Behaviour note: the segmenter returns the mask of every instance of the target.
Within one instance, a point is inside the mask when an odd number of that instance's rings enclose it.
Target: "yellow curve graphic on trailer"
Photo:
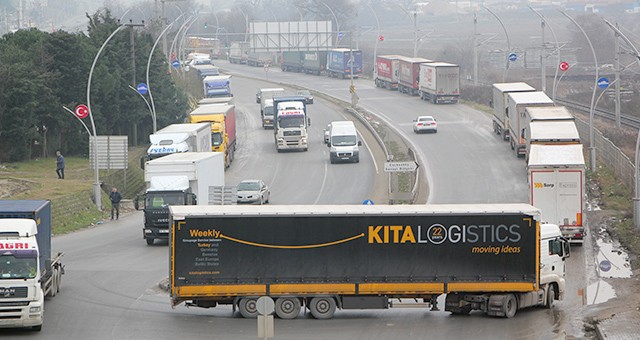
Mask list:
[[[237,239],[226,235],[221,234],[220,238],[226,239],[235,242],[248,245],[259,247],[279,249],[305,249],[318,248],[330,246],[348,242],[355,240],[359,238],[365,237],[364,233],[344,239],[326,243],[319,244],[301,245],[274,245],[258,243]]]

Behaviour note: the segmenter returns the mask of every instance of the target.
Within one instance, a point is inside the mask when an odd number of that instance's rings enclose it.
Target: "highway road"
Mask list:
[[[188,308],[183,305],[171,308],[168,294],[158,288],[158,283],[168,276],[168,248],[165,243],[147,247],[141,237],[142,214],[137,212],[120,219],[68,235],[54,237],[54,251],[65,251],[66,272],[60,294],[45,304],[45,324],[40,334],[18,330],[0,330],[2,339],[38,338],[59,339],[256,339],[256,320],[242,319],[227,306],[210,309]],[[395,93],[372,88],[366,80],[357,80],[361,104],[396,126],[413,144],[428,168],[431,190],[429,201],[433,203],[522,202],[527,201],[524,161],[515,159],[507,144],[491,133],[490,122],[486,115],[462,105],[435,106]],[[370,193],[375,171],[372,156],[364,150],[359,164],[329,164],[327,150],[321,143],[323,129],[330,120],[341,119],[342,109],[319,98],[310,106],[312,122],[312,142],[308,152],[276,153],[271,131],[260,128],[258,106],[255,102],[255,91],[266,84],[239,75],[264,77],[263,69],[237,65],[228,65],[235,74],[232,85],[238,110],[239,142],[235,161],[225,175],[227,184],[233,185],[245,178],[261,178],[271,186],[273,204],[324,203],[358,203]],[[333,320],[315,320],[307,313],[294,320],[275,320],[276,337],[282,339],[371,339],[476,338],[480,339],[511,338],[543,339],[580,337],[582,329],[577,291],[586,279],[585,262],[591,248],[587,245],[576,248],[567,263],[569,284],[567,300],[557,303],[553,310],[537,309],[521,311],[511,320],[487,317],[478,312],[466,317],[454,317],[445,312],[413,308],[365,311],[338,311]],[[349,82],[319,77],[282,73],[272,69],[270,79],[287,81],[347,99]],[[410,124],[412,117],[426,113],[435,115],[441,125],[437,134],[413,135]],[[445,307],[441,296],[440,307]]]

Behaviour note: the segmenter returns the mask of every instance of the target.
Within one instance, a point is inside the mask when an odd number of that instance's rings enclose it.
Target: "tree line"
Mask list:
[[[88,75],[96,54],[109,35],[117,29],[119,24],[109,10],[89,15],[87,32],[70,33],[63,31],[48,33],[36,29],[20,30],[2,36],[0,40],[0,153],[0,162],[12,162],[51,156],[59,149],[66,155],[87,156],[89,151],[89,135],[80,122],[62,107],[66,106],[72,110],[79,104],[86,104]],[[129,87],[146,81],[146,68],[149,55],[161,27],[153,23],[143,28],[125,28],[115,35],[102,52],[93,71],[91,87],[91,109],[98,135],[128,135],[130,144],[147,143],[149,134],[152,130],[152,120],[150,112],[142,98]],[[173,82],[167,63],[159,45],[154,52],[150,66],[149,79],[157,115],[158,128],[183,120],[188,110],[187,94]],[[132,70],[132,56],[131,33],[134,38],[136,70]],[[90,119],[85,117],[84,121],[91,131]]]

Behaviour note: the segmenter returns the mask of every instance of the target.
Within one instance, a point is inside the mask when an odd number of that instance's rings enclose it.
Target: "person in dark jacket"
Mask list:
[[[56,162],[56,172],[58,176],[59,179],[64,179],[65,160],[63,156],[59,150],[55,152],[57,157]]]
[[[114,216],[114,209],[116,213],[116,221],[119,217],[119,205],[122,198],[121,194],[120,193],[117,189],[116,187],[113,187],[109,197],[112,205],[111,210],[111,220],[113,220]]]

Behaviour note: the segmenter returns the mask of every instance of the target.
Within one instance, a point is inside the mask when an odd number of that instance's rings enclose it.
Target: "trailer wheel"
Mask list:
[[[49,291],[48,296],[51,297],[55,297],[57,293],[57,288],[56,290],[57,282],[57,270],[56,268],[52,268],[51,279],[51,284],[49,288]]]
[[[309,307],[310,311],[313,317],[317,319],[328,319],[332,318],[336,310],[336,304],[335,300],[331,297],[315,297],[310,300]]]
[[[296,318],[299,314],[301,309],[301,304],[300,300],[296,297],[281,297],[276,300],[275,305],[275,312],[278,317],[282,319],[292,319]]]
[[[241,314],[244,318],[256,318],[258,313],[257,310],[257,299],[255,298],[242,298],[239,303],[238,306],[239,310]]]
[[[60,292],[61,283],[62,279],[62,270],[63,269],[59,268],[57,274],[57,278],[56,291],[59,292]]]
[[[515,316],[517,309],[517,301],[514,295],[512,294],[508,294],[505,298],[503,306],[504,317],[507,318],[511,318]]]
[[[547,293],[547,302],[546,300],[545,308],[550,309],[554,306],[553,305],[555,297],[555,289],[553,284],[550,284]]]

